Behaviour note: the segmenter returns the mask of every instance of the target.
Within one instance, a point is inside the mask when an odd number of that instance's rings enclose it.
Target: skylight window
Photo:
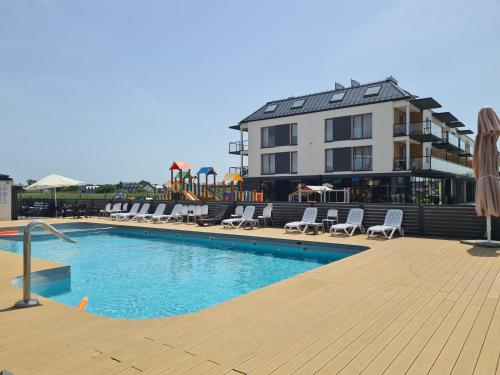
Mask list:
[[[279,104],[270,104],[265,108],[264,113],[270,113],[275,111],[278,105]]]
[[[379,94],[381,87],[382,86],[372,86],[367,88],[364,94],[364,97],[371,96],[375,96]]]
[[[300,108],[304,105],[305,101],[305,99],[299,99],[294,101],[291,107],[291,109],[295,109]]]
[[[333,94],[330,100],[330,102],[338,102],[342,101],[344,97],[346,92],[338,92]]]

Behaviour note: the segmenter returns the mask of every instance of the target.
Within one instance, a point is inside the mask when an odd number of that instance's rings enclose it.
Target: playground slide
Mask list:
[[[190,192],[186,191],[184,191],[184,197],[188,200],[199,200],[199,198],[194,194]]]

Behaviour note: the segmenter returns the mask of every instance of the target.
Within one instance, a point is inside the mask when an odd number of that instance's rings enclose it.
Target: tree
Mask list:
[[[103,184],[105,185],[101,185],[96,189],[96,193],[111,193],[115,191],[115,186],[111,184]]]

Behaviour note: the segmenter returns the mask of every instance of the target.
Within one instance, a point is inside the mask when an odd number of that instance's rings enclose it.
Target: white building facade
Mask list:
[[[352,200],[366,202],[460,203],[472,201],[474,197],[474,182],[470,165],[473,142],[463,124],[450,113],[435,111],[442,106],[432,98],[419,98],[400,88],[396,80],[391,77],[385,80],[364,85],[354,82],[349,89],[337,84],[336,90],[269,102],[232,128],[240,131],[240,141],[230,143],[230,153],[240,156],[240,165],[231,171],[241,172],[245,177],[246,189],[263,190],[269,200],[286,200],[289,193],[295,190],[300,182],[317,186],[327,182],[337,188],[352,188]]]

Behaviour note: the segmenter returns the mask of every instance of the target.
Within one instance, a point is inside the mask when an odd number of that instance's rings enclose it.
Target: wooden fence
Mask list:
[[[365,212],[363,224],[367,227],[383,223],[386,211],[391,208],[403,209],[404,213],[403,224],[406,234],[430,237],[441,237],[469,239],[480,239],[485,237],[486,227],[485,218],[476,216],[473,205],[414,205],[351,203],[319,203],[313,204],[305,203],[273,202],[273,226],[282,227],[285,223],[300,219],[305,208],[312,205],[318,208],[318,214],[317,221],[321,221],[326,215],[328,209],[335,208],[339,210],[339,221],[344,222],[350,208],[363,208]],[[85,205],[89,214],[96,215],[109,201],[104,200],[80,199],[78,200],[60,200],[58,205],[73,204]],[[251,204],[256,207],[255,216],[260,215],[267,203],[241,203],[214,201],[208,201],[209,213],[214,214],[221,205],[229,205],[231,213],[237,204],[247,205]],[[158,203],[167,203],[166,211],[170,212],[175,203],[187,204],[200,204],[200,202],[186,201],[166,201],[154,200],[149,202],[151,206],[149,211],[153,213]],[[35,201],[17,200],[16,215],[23,216],[27,207],[32,207]],[[500,239],[500,218],[493,218],[493,239]],[[52,201],[44,201],[50,205]],[[35,200],[39,202],[44,200]]]

